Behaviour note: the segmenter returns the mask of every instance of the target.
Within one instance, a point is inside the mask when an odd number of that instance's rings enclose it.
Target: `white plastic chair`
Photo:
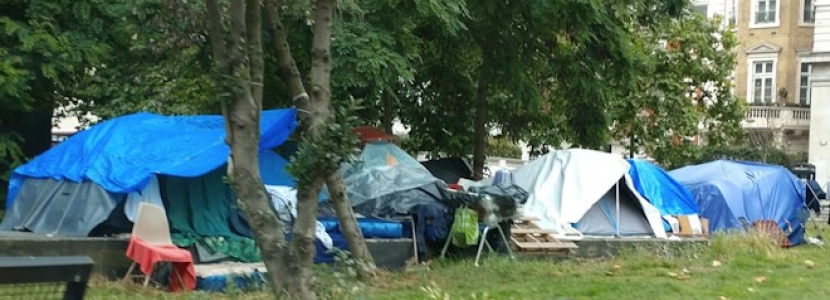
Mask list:
[[[158,246],[173,246],[169,225],[165,210],[157,205],[145,202],[139,203],[139,210],[132,231],[132,235],[140,238],[151,245]]]
[[[157,205],[145,202],[139,204],[138,213],[132,231],[132,235],[139,238],[153,246],[175,246],[172,242],[169,225],[165,210]],[[138,262],[133,261],[124,278],[126,281],[131,275]],[[144,286],[148,286],[151,276],[147,274],[143,283]]]

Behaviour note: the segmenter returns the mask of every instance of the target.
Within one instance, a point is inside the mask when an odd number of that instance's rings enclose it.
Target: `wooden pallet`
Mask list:
[[[559,255],[568,254],[574,249],[579,247],[571,242],[563,242],[559,240],[554,236],[555,232],[550,230],[540,228],[535,222],[539,219],[531,218],[523,218],[515,221],[513,226],[510,231],[511,235],[511,239],[515,251],[521,254],[538,255]]]

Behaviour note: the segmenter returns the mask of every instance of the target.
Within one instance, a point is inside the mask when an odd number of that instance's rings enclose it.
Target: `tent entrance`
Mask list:
[[[585,235],[608,236],[653,236],[653,232],[643,210],[635,196],[626,184],[621,180],[604,194],[600,200],[596,202],[580,220],[578,224],[578,230]]]

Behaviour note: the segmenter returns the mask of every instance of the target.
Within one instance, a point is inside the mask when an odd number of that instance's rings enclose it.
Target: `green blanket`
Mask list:
[[[250,262],[261,261],[261,256],[254,240],[240,235],[232,230],[230,220],[236,205],[234,192],[223,180],[225,173],[225,168],[221,167],[216,170],[197,178],[189,178],[165,176],[160,179],[162,197],[164,198],[167,212],[173,234],[173,241],[177,246],[186,247],[198,243],[213,253],[221,253],[243,262]]]

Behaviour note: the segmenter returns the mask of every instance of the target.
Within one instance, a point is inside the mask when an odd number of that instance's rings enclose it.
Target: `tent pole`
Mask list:
[[[615,184],[616,190],[616,221],[615,219],[616,224],[615,228],[616,232],[616,237],[620,237],[620,191],[619,182],[617,182],[616,186]]]

